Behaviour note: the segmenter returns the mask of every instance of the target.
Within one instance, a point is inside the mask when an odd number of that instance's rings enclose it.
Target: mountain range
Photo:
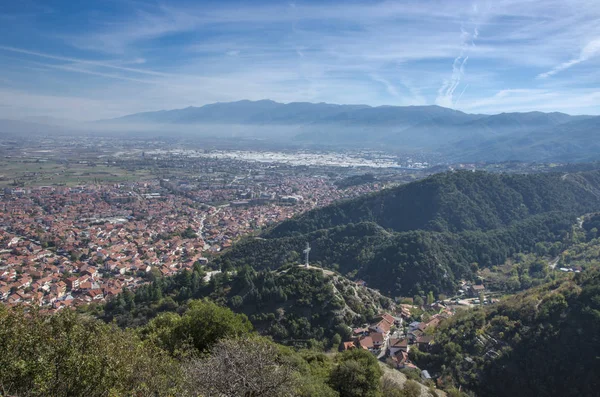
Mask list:
[[[276,138],[302,144],[321,145],[332,147],[362,147],[394,149],[400,151],[418,151],[442,153],[451,160],[462,161],[490,161],[520,160],[549,161],[553,160],[570,161],[583,161],[595,159],[600,153],[600,147],[597,143],[600,130],[600,116],[575,116],[554,112],[503,113],[495,115],[471,114],[438,106],[394,106],[338,105],[323,103],[280,103],[269,100],[253,101],[244,100],[230,103],[217,103],[199,107],[132,114],[117,119],[101,121],[106,124],[156,124],[173,126],[194,125],[242,125],[248,128],[247,133],[258,138],[262,137],[261,128],[280,128]]]
[[[109,132],[113,131],[171,134],[184,133],[190,136],[217,138],[249,138],[272,142],[281,145],[317,147],[333,149],[342,148],[360,148],[381,149],[401,153],[427,153],[436,154],[451,162],[476,161],[555,161],[576,162],[597,160],[600,153],[600,116],[575,116],[554,112],[503,113],[494,115],[472,114],[438,106],[392,106],[344,105],[298,102],[285,104],[268,100],[242,101],[210,104],[200,107],[137,113],[117,118],[82,124],[64,124],[45,119],[28,120],[24,122],[12,120],[0,120],[0,133],[20,132],[37,133],[41,130],[70,132],[79,131]]]

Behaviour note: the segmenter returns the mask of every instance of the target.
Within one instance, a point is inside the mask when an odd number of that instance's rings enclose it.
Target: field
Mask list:
[[[68,162],[63,160],[53,159],[41,160],[37,159],[5,158],[0,161],[0,187],[19,186],[31,186],[60,185],[71,186],[86,183],[104,183],[147,180],[153,176],[146,170],[127,171],[121,168],[104,164],[96,164],[83,160],[76,162]]]

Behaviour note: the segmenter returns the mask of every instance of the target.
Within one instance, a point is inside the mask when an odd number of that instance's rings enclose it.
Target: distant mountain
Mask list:
[[[283,104],[268,100],[253,101],[243,100],[235,102],[210,104],[200,107],[189,107],[184,109],[166,110],[133,114],[119,118],[105,121],[123,123],[151,123],[174,124],[249,124],[253,125],[270,124],[279,124],[283,125],[294,124],[309,124],[342,113],[355,111],[368,107],[364,105],[337,105],[321,103],[316,104],[310,103],[295,103]]]
[[[262,139],[274,139],[295,144],[324,145],[335,148],[370,148],[441,153],[451,161],[556,160],[574,161],[596,159],[600,154],[600,146],[595,138],[600,118],[589,116],[572,116],[562,113],[529,112],[525,113],[505,113],[494,115],[469,114],[456,110],[435,106],[393,106],[341,105],[322,103],[280,103],[269,100],[252,101],[244,100],[236,102],[211,104],[199,107],[132,114],[120,118],[101,121],[100,125],[149,125],[156,129],[169,126],[170,131],[192,127],[200,134],[200,126],[204,126],[216,136],[234,135]],[[214,126],[227,126],[223,131]]]
[[[61,127],[54,125],[45,124],[34,122],[16,120],[4,119],[0,119],[0,134],[8,135],[35,134],[42,134],[59,132],[61,129]]]
[[[356,125],[381,126],[411,126],[425,121],[445,118],[452,119],[456,118],[465,122],[478,117],[455,110],[433,105],[431,106],[405,106],[407,107],[391,106],[367,107],[350,112],[346,112],[335,115],[331,117],[319,119],[319,123],[328,124],[335,123],[350,126]]]
[[[559,161],[573,162],[582,161],[597,161],[600,155],[600,117],[577,116],[568,118],[559,118],[563,120],[573,120],[566,122],[542,126],[541,122],[529,124],[530,128],[514,128],[503,133],[492,137],[479,138],[476,140],[459,142],[455,144],[450,153],[453,157],[468,160],[504,161],[508,160]],[[537,124],[538,128],[532,128]]]

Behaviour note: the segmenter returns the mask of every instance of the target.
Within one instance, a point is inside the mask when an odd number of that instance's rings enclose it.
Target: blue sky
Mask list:
[[[469,112],[492,113],[515,111],[561,111],[573,114],[600,114],[600,0],[528,0],[312,1],[262,1],[20,0],[0,2],[0,118],[27,118],[41,116],[85,120],[114,117],[135,112],[196,106],[219,101],[270,99],[283,102],[301,101],[382,105],[419,105],[436,104]]]

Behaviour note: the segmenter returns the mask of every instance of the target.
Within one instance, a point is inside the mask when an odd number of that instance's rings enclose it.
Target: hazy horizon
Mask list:
[[[49,116],[27,116],[18,118],[10,117],[2,118],[6,120],[23,121],[42,124],[81,123],[90,123],[117,119],[135,114],[176,111],[191,108],[200,108],[208,105],[244,102],[253,102],[270,101],[285,105],[303,103],[330,105],[343,106],[362,106],[374,108],[397,107],[408,107],[436,106],[445,107],[436,104],[426,105],[407,105],[403,106],[390,104],[375,105],[371,105],[360,103],[338,103],[322,102],[300,101],[279,102],[266,98],[254,100],[242,99],[225,102],[215,102],[197,106],[191,105],[179,108],[160,108],[143,110],[136,113],[129,113],[110,118],[104,119],[77,120],[66,118],[61,118]],[[453,109],[468,114],[475,114],[485,116],[491,116],[509,113],[533,113],[537,112],[546,113],[563,113],[572,116],[599,116],[595,114],[590,114],[567,112],[530,110],[532,111],[498,112],[499,113],[486,112],[474,112],[464,111],[457,109]]]

